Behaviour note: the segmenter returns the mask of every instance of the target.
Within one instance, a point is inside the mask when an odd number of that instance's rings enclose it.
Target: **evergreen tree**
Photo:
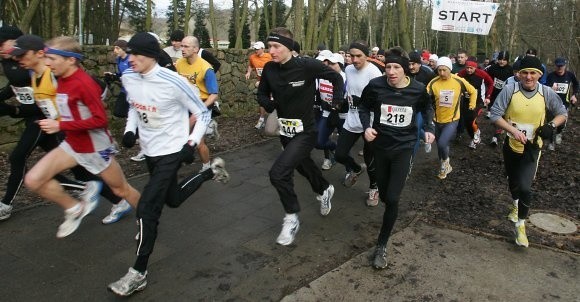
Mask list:
[[[236,24],[235,16],[235,12],[236,8],[234,7],[233,6],[230,19],[230,23],[228,31],[228,38],[229,44],[228,48],[234,48],[235,46],[236,35],[235,30],[235,22]]]
[[[129,22],[130,26],[135,29],[136,32],[141,32],[146,31],[145,21],[146,19],[146,5],[145,0],[137,0],[133,1],[126,1],[125,6],[127,10]]]
[[[242,48],[245,49],[249,48],[251,43],[250,30],[250,28],[248,22],[245,22],[242,29]]]
[[[278,24],[270,24],[271,29],[278,27],[283,27],[286,25],[283,23],[286,10],[286,7],[283,0],[274,0],[275,5],[277,5],[276,10],[276,20]],[[266,25],[264,13],[264,9],[261,9],[259,26],[258,33],[257,37],[259,41],[265,41],[268,34],[266,31]],[[272,1],[264,1],[267,2],[269,15],[271,20],[272,6]]]
[[[170,36],[171,34],[174,30],[179,30],[184,31],[185,25],[185,4],[184,0],[178,0],[177,5],[177,14],[178,18],[177,22],[178,26],[176,29],[173,28],[174,10],[173,5],[173,0],[165,13],[166,18],[167,18],[166,22],[168,31],[166,36]]]
[[[206,26],[205,17],[206,13],[205,9],[201,9],[196,10],[195,15],[195,28],[193,32],[193,35],[198,38],[201,48],[211,48],[212,46],[210,40],[209,32]]]

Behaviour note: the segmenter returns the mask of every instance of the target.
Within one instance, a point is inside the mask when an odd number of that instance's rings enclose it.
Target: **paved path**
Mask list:
[[[536,301],[553,300],[578,302],[578,256],[533,248],[525,250],[516,249],[512,243],[486,239],[412,222],[418,214],[402,203],[393,243],[389,248],[392,266],[384,271],[374,271],[367,266],[365,256],[375,242],[384,208],[369,208],[364,205],[366,178],[349,190],[339,184],[344,170],[338,166],[324,173],[336,189],[331,215],[324,217],[319,216],[319,205],[304,178],[297,176],[296,182],[302,207],[300,231],[293,246],[283,247],[275,244],[283,215],[282,207],[267,177],[267,172],[280,149],[278,142],[273,140],[266,143],[223,154],[233,179],[226,185],[209,181],[178,209],[165,208],[159,227],[159,236],[150,262],[147,288],[130,299],[140,301],[276,301],[282,299],[293,301],[401,301],[417,300],[450,301],[512,300],[513,292],[527,292],[521,300]],[[106,290],[106,285],[124,275],[135,258],[135,222],[130,217],[108,227],[99,223],[111,207],[104,200],[94,214],[87,217],[76,233],[64,239],[55,239],[56,228],[62,222],[62,210],[51,204],[17,212],[7,221],[0,223],[0,301],[117,301],[117,297]],[[410,179],[409,185],[415,197],[426,193]],[[139,190],[146,183],[147,176],[130,180]],[[316,158],[320,158],[320,151],[315,151]],[[403,198],[411,192],[406,189]]]

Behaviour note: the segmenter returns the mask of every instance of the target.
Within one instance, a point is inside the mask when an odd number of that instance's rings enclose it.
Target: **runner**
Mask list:
[[[372,79],[364,89],[361,97],[360,114],[361,122],[365,130],[364,135],[367,141],[373,142],[374,154],[376,162],[376,174],[380,198],[385,204],[383,221],[374,255],[373,266],[378,269],[387,268],[387,243],[398,215],[398,203],[410,168],[414,146],[417,139],[415,113],[419,112],[424,115],[423,119],[429,122],[422,125],[425,131],[425,142],[431,143],[434,139],[433,109],[428,95],[423,84],[408,77],[409,71],[409,60],[406,54],[394,49],[390,49],[385,57],[386,67],[386,72],[385,76]],[[374,120],[371,125],[371,113],[374,113]]]
[[[115,195],[125,199],[135,208],[140,194],[128,184],[119,165],[114,157],[116,150],[111,136],[107,128],[107,118],[103,103],[100,98],[101,92],[100,87],[85,71],[80,68],[80,63],[83,58],[80,46],[73,37],[58,37],[48,42],[45,50],[46,64],[58,78],[56,95],[55,99],[58,110],[59,120],[47,118],[38,121],[41,130],[48,134],[53,134],[63,131],[66,139],[56,148],[47,153],[25,176],[25,186],[45,199],[55,202],[65,210],[65,222],[58,227],[57,237],[62,238],[72,234],[79,226],[83,218],[95,208],[98,202],[98,194],[87,194],[83,196],[83,201],[79,202],[64,191],[62,186],[54,177],[59,173],[79,165],[87,169],[90,173],[99,175],[110,187]],[[100,185],[93,191],[100,192]]]
[[[382,76],[382,72],[375,65],[370,63],[367,58],[368,47],[365,41],[356,41],[351,44],[349,49],[352,59],[352,65],[349,65],[345,70],[347,86],[347,97],[349,108],[342,131],[339,136],[335,155],[337,161],[345,166],[346,172],[343,182],[344,187],[352,187],[357,181],[359,176],[367,169],[367,173],[369,178],[369,186],[368,197],[365,203],[369,206],[374,206],[378,205],[379,195],[376,183],[375,170],[375,165],[373,157],[373,153],[370,142],[364,141],[363,149],[363,153],[365,164],[359,165],[350,154],[352,148],[360,137],[364,135],[364,131],[359,117],[358,108],[360,104],[360,97],[364,88],[371,79]]]
[[[432,70],[428,66],[422,65],[421,61],[421,57],[418,52],[410,52],[409,55],[409,77],[418,81],[424,85],[426,85],[436,76]],[[422,115],[419,111],[416,115],[417,131],[418,129],[417,141],[413,150],[413,160],[415,157],[420,145],[421,141],[424,136],[423,128],[422,126],[424,122],[422,116]],[[431,152],[431,144],[424,142],[424,149],[426,153]]]
[[[199,47],[199,42],[197,38],[192,36],[188,36],[183,39],[181,46],[182,46],[183,58],[179,59],[175,64],[177,72],[182,76],[186,78],[190,84],[197,88],[200,94],[201,99],[209,110],[213,111],[216,102],[218,97],[218,85],[215,73],[211,65],[205,60],[198,56]],[[210,168],[210,152],[203,137],[197,146],[202,165],[201,172]],[[217,131],[217,123],[213,118],[208,126],[213,131]]]
[[[567,61],[564,57],[555,58],[555,63],[556,69],[547,76],[546,86],[551,87],[559,96],[568,111],[572,104],[573,107],[577,102],[576,94],[580,93],[580,85],[575,75],[566,69]],[[555,136],[554,142],[550,142],[552,149],[554,149],[553,143],[557,144],[561,144],[562,140],[562,132],[567,124],[565,124],[558,126]]]
[[[438,154],[440,162],[440,167],[438,175],[438,179],[445,179],[452,170],[449,157],[450,153],[450,141],[455,135],[460,117],[460,104],[465,92],[469,93],[469,110],[474,110],[477,96],[477,90],[464,79],[457,76],[451,73],[452,65],[451,60],[447,57],[440,57],[437,63],[437,70],[438,76],[433,79],[427,86],[427,90],[432,97],[435,108],[434,120],[435,124],[435,134],[437,142]]]
[[[57,88],[57,81],[50,69],[44,64],[45,48],[44,41],[40,37],[32,35],[23,35],[17,39],[14,47],[10,53],[19,63],[22,67],[31,71],[30,75],[32,80],[29,87],[33,90],[32,100],[35,104],[43,113],[43,118],[59,120],[59,113],[55,103]],[[85,189],[85,194],[97,194],[94,188],[100,185],[101,179],[89,172],[81,166],[77,165],[71,169],[75,179],[88,183],[87,184],[76,181],[72,181],[61,175],[54,176],[60,183],[68,188]],[[36,123],[32,123],[30,131],[25,131],[28,137],[23,137],[19,142],[30,142],[30,138],[28,134],[32,133],[32,129],[36,130],[33,136],[34,140],[34,144],[29,146],[28,156],[36,146],[39,146],[47,152],[57,148],[64,138],[63,133],[48,134],[41,131]],[[127,201],[120,198],[114,194],[108,185],[104,184],[100,194],[114,204],[109,215],[102,220],[104,224],[110,224],[116,222],[128,214],[131,210],[131,206]],[[21,174],[20,184],[21,183],[23,174]]]
[[[567,118],[567,111],[561,100],[553,90],[539,83],[542,73],[542,65],[538,58],[531,56],[525,56],[520,63],[520,82],[506,86],[498,96],[491,110],[491,120],[499,127],[508,132],[503,148],[504,165],[508,179],[509,188],[513,201],[513,205],[507,219],[515,223],[516,231],[516,237],[515,241],[518,246],[528,247],[529,243],[525,230],[525,220],[528,215],[532,200],[532,184],[537,170],[543,139],[551,138],[557,127],[564,124]],[[546,122],[546,115],[547,111],[555,116],[550,122]]]
[[[174,63],[179,59],[183,57],[182,56],[181,44],[184,37],[184,32],[180,30],[176,30],[171,33],[170,37],[170,41],[171,45],[164,48],[163,49],[164,52],[167,53]]]
[[[486,104],[488,109],[492,107],[496,97],[497,97],[505,85],[506,80],[513,75],[513,71],[511,66],[509,64],[509,52],[505,51],[500,51],[497,57],[497,60],[495,64],[491,65],[485,70],[494,81],[494,89],[489,99],[489,103]],[[497,146],[502,130],[498,128],[496,128],[495,132],[490,142],[490,146]],[[490,117],[489,109],[485,116]]]
[[[285,211],[282,229],[276,241],[280,245],[290,245],[294,240],[300,224],[297,213],[301,210],[294,188],[293,178],[295,169],[310,181],[312,190],[318,194],[317,199],[320,203],[320,214],[324,216],[329,215],[331,208],[331,199],[334,193],[334,187],[323,177],[321,172],[309,155],[316,144],[316,131],[313,114],[313,107],[315,92],[315,79],[326,79],[332,82],[333,88],[333,104],[336,105],[342,102],[343,80],[339,73],[326,66],[321,62],[312,58],[294,57],[291,52],[297,48],[291,31],[285,28],[279,27],[272,30],[267,40],[272,60],[265,65],[258,90],[258,103],[270,113],[276,108],[280,127],[280,140],[284,149],[274,163],[269,173],[271,183],[276,188]]]
[[[178,184],[177,173],[183,162],[188,163],[193,162],[196,145],[200,142],[210,119],[210,112],[185,79],[177,74],[157,65],[157,60],[160,48],[153,37],[146,33],[138,33],[129,40],[127,50],[130,54],[131,68],[124,72],[122,79],[131,106],[123,140],[125,147],[131,147],[135,142],[135,131],[139,129],[141,145],[146,155],[146,162],[150,176],[149,181],[145,186],[137,207],[137,217],[139,226],[137,256],[135,263],[121,279],[108,285],[108,289],[121,296],[127,296],[146,287],[147,265],[157,237],[157,229],[163,206],[178,207],[206,181],[213,178],[222,182],[228,182],[229,176],[224,168],[225,162],[219,158],[214,159],[210,169],[187,177]],[[190,134],[189,122],[195,118],[195,124]]]
[[[249,80],[253,69],[256,73],[257,81],[254,86],[258,88],[263,68],[266,63],[272,60],[271,55],[265,51],[265,46],[263,42],[259,41],[253,44],[253,48],[255,52],[249,56],[249,62],[245,76],[246,80]],[[260,107],[259,110],[260,115],[257,123],[255,126],[256,129],[262,129],[265,125],[265,120],[267,113],[263,107]]]

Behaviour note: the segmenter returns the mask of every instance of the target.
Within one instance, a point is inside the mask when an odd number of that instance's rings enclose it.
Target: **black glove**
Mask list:
[[[184,145],[179,153],[180,153],[181,161],[187,164],[189,164],[193,163],[195,156],[195,146],[189,145],[191,144],[186,143]]]
[[[125,147],[130,148],[134,146],[137,138],[134,132],[130,131],[124,134],[122,141],[122,145]]]
[[[547,123],[541,126],[536,130],[536,134],[542,138],[543,139],[552,139],[553,135],[554,135],[555,127],[553,123],[551,122],[549,123]]]
[[[114,82],[119,80],[119,78],[116,74],[112,73],[105,73],[104,76],[104,81],[109,85]]]

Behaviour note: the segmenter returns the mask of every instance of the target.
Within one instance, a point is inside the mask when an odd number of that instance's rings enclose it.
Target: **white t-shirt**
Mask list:
[[[127,100],[131,105],[128,116],[125,132],[131,131],[135,134],[137,127],[139,130],[140,147],[145,154],[150,157],[166,155],[178,152],[189,139],[198,145],[205,132],[207,126],[211,119],[211,113],[184,77],[166,68],[162,68],[156,64],[154,68],[146,74],[140,74],[135,72],[130,68],[126,70],[121,78],[127,93]],[[197,121],[192,132],[189,131],[189,111],[196,117]]]
[[[169,46],[163,49],[171,58],[174,63],[177,59],[182,58],[182,54],[181,49],[176,50],[173,46]]]
[[[357,106],[353,106],[352,100],[352,96],[360,97],[363,90],[371,79],[382,76],[381,70],[371,63],[367,63],[365,67],[360,70],[358,70],[352,65],[347,66],[345,70],[346,78],[346,85],[347,97],[349,104],[349,109],[343,128],[352,133],[362,133],[364,130],[360,121]],[[371,123],[372,125],[373,114],[371,112]]]

